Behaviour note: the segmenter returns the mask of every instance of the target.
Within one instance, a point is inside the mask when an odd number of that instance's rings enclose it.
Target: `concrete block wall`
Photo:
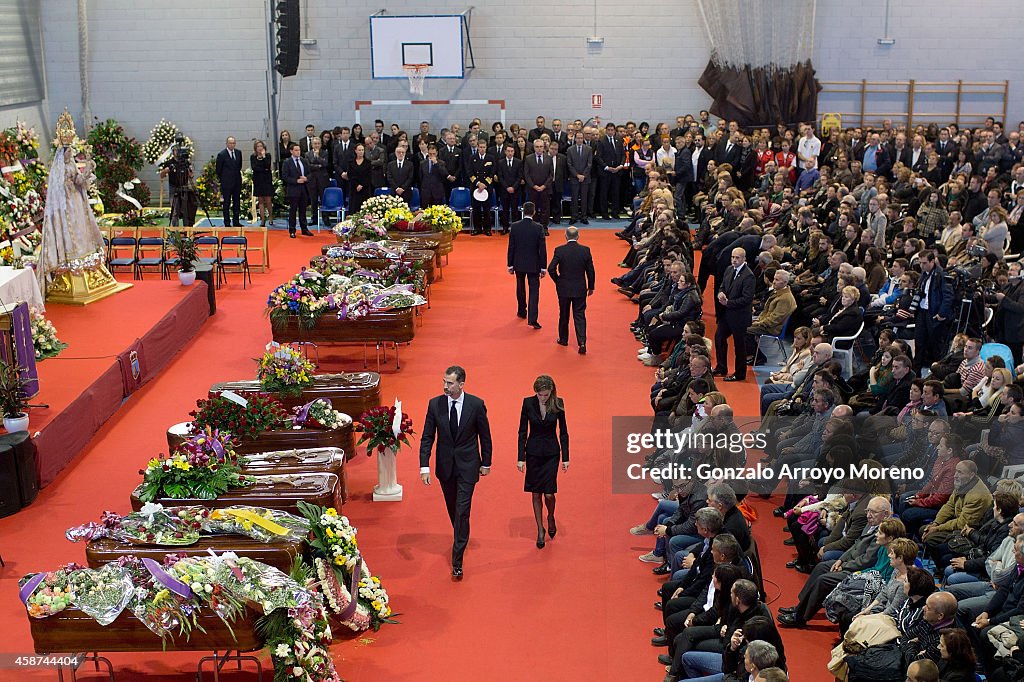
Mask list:
[[[477,67],[462,80],[427,79],[424,99],[505,99],[509,122],[531,123],[537,113],[568,119],[599,113],[604,120],[673,121],[676,114],[699,111],[710,103],[697,82],[710,53],[695,0],[654,0],[641,6],[598,0],[596,30],[593,0],[569,0],[553,5],[543,0],[525,0],[511,5],[501,0],[478,0],[473,11],[471,32]],[[177,0],[173,4],[151,0],[95,0],[89,3],[91,107],[97,118],[115,117],[141,141],[162,116],[174,121],[196,140],[201,160],[219,151],[227,134],[236,135],[243,150],[251,149],[251,138],[266,138],[270,128],[266,100],[266,6],[264,0]],[[997,80],[1014,77],[1024,49],[1016,33],[1014,0],[986,0],[969,12],[955,0],[904,0],[892,4],[889,31],[897,45],[882,48],[875,43],[883,32],[884,0],[870,0],[854,9],[844,0],[817,0],[814,63],[822,80],[898,79],[939,80]],[[383,6],[355,0],[303,0],[309,29],[303,33],[317,45],[303,48],[299,74],[281,81],[280,126],[298,135],[307,121],[323,127],[353,122],[355,100],[410,98],[405,80],[374,80],[370,78],[369,15]],[[76,7],[70,0],[41,0],[50,124],[66,105],[80,118]],[[420,119],[430,120],[435,130],[456,120],[465,124],[474,114],[488,121],[498,118],[494,107],[375,107],[363,111],[364,129],[377,117],[413,130]],[[427,5],[409,0],[394,0],[384,5],[390,13],[458,13],[469,5],[440,0]],[[1011,83],[1009,119],[1024,118],[1024,90]],[[604,94],[604,108],[598,113],[589,108],[591,93]],[[596,33],[605,39],[602,48],[589,48],[585,38]],[[903,107],[894,100],[884,106]]]

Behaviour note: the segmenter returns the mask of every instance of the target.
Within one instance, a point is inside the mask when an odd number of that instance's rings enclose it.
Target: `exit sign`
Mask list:
[[[592,109],[601,109],[603,104],[603,95],[596,93],[591,96],[591,103]]]

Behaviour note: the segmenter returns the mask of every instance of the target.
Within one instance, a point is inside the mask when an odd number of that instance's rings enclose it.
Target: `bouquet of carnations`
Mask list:
[[[69,574],[69,584],[74,595],[73,602],[76,607],[97,621],[100,625],[105,626],[113,622],[130,603],[134,595],[134,587],[125,570],[115,564],[107,564],[98,569],[80,569]]]
[[[403,202],[401,206],[395,206],[386,210],[380,222],[389,229],[393,228],[397,230],[409,230],[411,225],[414,221],[414,215],[409,209],[407,205]]]
[[[292,344],[281,344],[273,341],[267,344],[263,357],[258,360],[257,378],[265,391],[287,395],[300,395],[304,389],[312,385],[316,366],[306,358],[301,348]]]
[[[314,271],[304,269],[299,275],[272,290],[267,300],[267,310],[272,322],[283,322],[288,316],[297,316],[302,326],[306,328],[312,328],[329,305],[324,297],[327,293],[323,277]]]
[[[70,563],[65,566],[50,572],[25,575],[19,582],[20,598],[25,605],[30,616],[34,618],[44,618],[62,611],[73,604],[74,594],[73,588],[69,582],[69,574],[82,567],[76,564]]]

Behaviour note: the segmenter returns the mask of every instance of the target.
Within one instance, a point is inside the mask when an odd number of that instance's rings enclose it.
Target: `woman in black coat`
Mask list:
[[[274,191],[272,170],[273,166],[272,157],[267,152],[265,143],[261,140],[254,143],[254,152],[250,157],[250,166],[252,170],[253,195],[257,200],[257,210],[260,220],[260,226],[266,226],[268,221],[273,227],[273,199]]]
[[[550,376],[540,375],[532,385],[536,395],[524,399],[519,428],[517,469],[526,474],[524,490],[531,493],[538,535],[536,545],[539,549],[545,547],[545,529],[543,523],[543,507],[546,503],[548,511],[548,534],[553,539],[557,531],[554,515],[559,459],[563,471],[567,471],[569,464],[569,442],[563,402],[557,395],[555,384]]]
[[[815,320],[815,326],[820,326],[823,337],[830,342],[834,338],[851,336],[857,332],[863,321],[863,311],[857,304],[861,293],[855,286],[847,286],[842,289],[841,307],[829,320]]]
[[[363,203],[372,195],[373,189],[371,177],[371,162],[365,158],[365,145],[357,144],[355,148],[355,154],[348,168],[350,194],[349,207],[350,213],[355,213],[359,211]]]

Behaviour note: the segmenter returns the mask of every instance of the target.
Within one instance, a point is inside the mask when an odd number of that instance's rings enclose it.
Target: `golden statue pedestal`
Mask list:
[[[51,303],[75,305],[86,305],[133,287],[132,283],[119,283],[110,272],[102,261],[97,259],[85,264],[68,265],[53,271],[46,293],[46,302]]]

